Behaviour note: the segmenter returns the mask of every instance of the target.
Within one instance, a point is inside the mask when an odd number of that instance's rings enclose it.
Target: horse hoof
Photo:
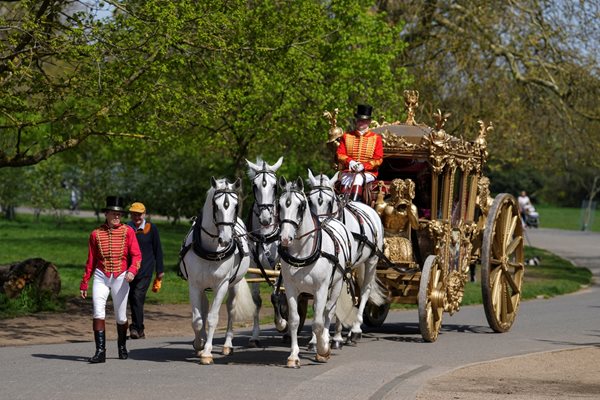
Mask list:
[[[233,352],[233,348],[229,347],[223,347],[222,351],[222,355],[227,356],[232,354]]]
[[[309,343],[307,347],[307,351],[315,353],[317,352],[316,345],[315,343]]]
[[[353,342],[357,342],[361,340],[362,338],[362,332],[352,332],[351,334],[351,338]]]
[[[288,368],[299,369],[300,367],[300,365],[299,360],[295,359],[297,360],[288,360],[287,363],[286,367]]]
[[[200,364],[203,365],[211,365],[215,362],[214,361],[212,356],[201,356],[200,359]]]
[[[344,344],[340,341],[333,341],[331,345],[332,349],[338,350],[342,349],[343,345]]]
[[[260,347],[260,343],[259,340],[254,340],[250,339],[248,343],[248,348],[258,348]]]
[[[328,352],[325,354],[324,355],[316,354],[315,359],[316,362],[323,363],[327,362],[330,358],[331,354],[331,352],[329,349]]]

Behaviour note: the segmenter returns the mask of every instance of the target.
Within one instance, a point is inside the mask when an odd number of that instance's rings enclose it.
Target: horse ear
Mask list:
[[[254,171],[259,170],[260,170],[260,167],[257,165],[246,159],[245,160],[250,169]]]
[[[330,184],[331,183],[333,187],[334,185],[337,181],[339,177],[339,171],[337,171],[330,180]]]
[[[315,184],[315,178],[310,168],[308,168],[308,174],[309,180],[312,186],[316,185]]]
[[[278,160],[272,167],[271,165],[271,169],[275,172],[281,167],[283,160],[283,156],[278,159]]]
[[[285,177],[281,176],[280,177],[278,181],[278,184],[281,190],[285,189],[286,185],[287,185],[287,181],[286,181]]]
[[[296,185],[299,190],[302,191],[304,190],[304,184],[301,178],[299,176],[296,181]]]
[[[216,189],[217,186],[217,182],[215,178],[213,177],[215,176],[211,176],[210,180],[212,188]]]
[[[238,191],[241,189],[242,183],[241,179],[238,177],[234,183],[233,182],[234,188],[237,192]]]

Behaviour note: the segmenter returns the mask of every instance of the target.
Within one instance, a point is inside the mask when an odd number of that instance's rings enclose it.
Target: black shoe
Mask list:
[[[134,328],[130,328],[130,338],[133,339],[139,339],[140,337],[139,332]]]

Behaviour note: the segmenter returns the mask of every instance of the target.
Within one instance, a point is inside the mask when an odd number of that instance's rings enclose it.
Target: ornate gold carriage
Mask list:
[[[482,174],[487,155],[486,135],[492,130],[492,125],[479,121],[480,127],[475,140],[471,141],[449,135],[443,128],[448,115],[439,111],[435,114],[436,124],[432,127],[414,122],[414,111],[418,105],[418,91],[404,91],[408,117],[406,122],[382,123],[371,130],[382,135],[384,147],[384,160],[379,169],[378,181],[372,186],[370,203],[381,216],[385,231],[385,250],[378,266],[378,278],[387,290],[389,303],[379,307],[368,303],[364,316],[366,325],[379,326],[384,322],[391,303],[418,304],[419,324],[424,341],[434,342],[437,338],[441,327],[443,312],[453,314],[459,310],[472,267],[481,266],[480,278],[484,309],[490,327],[497,332],[504,332],[510,329],[516,317],[520,301],[524,270],[523,233],[516,200],[512,195],[504,193],[490,199],[489,180]],[[339,132],[329,112],[331,126],[330,137],[335,137]]]

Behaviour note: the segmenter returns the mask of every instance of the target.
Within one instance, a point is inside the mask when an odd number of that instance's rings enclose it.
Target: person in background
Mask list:
[[[130,306],[132,322],[130,326],[130,338],[137,339],[145,338],[144,325],[144,306],[146,295],[152,279],[152,275],[154,270],[156,271],[156,281],[152,290],[157,292],[160,287],[160,283],[164,275],[163,254],[158,229],[155,225],[146,220],[146,208],[144,204],[139,202],[134,202],[129,209],[131,221],[127,224],[135,230],[137,239],[142,255],[142,260],[141,269],[134,279],[130,284],[130,289],[128,300]]]
[[[355,129],[351,132],[344,133],[337,149],[337,159],[343,169],[341,177],[342,188],[344,192],[350,192],[353,200],[362,200],[361,194],[364,185],[375,180],[378,173],[378,168],[381,164],[383,160],[383,144],[381,136],[369,130],[369,126],[371,122],[372,106],[359,104],[355,116]]]
[[[526,191],[521,191],[521,192],[517,200],[518,200],[519,211],[520,213],[523,225],[525,225],[527,208],[531,206],[531,202],[528,196],[527,195]]]
[[[137,274],[141,264],[141,252],[133,230],[128,226],[122,223],[121,219],[126,213],[123,207],[123,198],[115,196],[109,196],[106,200],[106,207],[101,210],[105,213],[106,220],[104,224],[94,230],[90,235],[88,243],[88,256],[80,286],[80,294],[83,299],[87,298],[89,280],[93,276],[92,290],[93,310],[93,327],[96,350],[95,354],[89,359],[89,363],[104,363],[106,358],[105,318],[106,306],[109,294],[112,298],[117,325],[118,341],[118,353],[119,359],[128,359],[126,344],[128,323],[127,314],[127,300],[129,292],[129,284]]]

